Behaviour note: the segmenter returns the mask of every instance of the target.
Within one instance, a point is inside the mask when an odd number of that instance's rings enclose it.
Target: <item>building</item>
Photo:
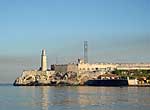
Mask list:
[[[102,74],[114,71],[115,70],[150,70],[150,64],[142,63],[96,63],[92,64],[88,63],[84,63],[84,60],[81,60],[79,59],[77,64],[67,64],[53,65],[52,64],[51,69],[57,72],[75,72],[79,73],[92,72],[100,72]]]
[[[47,63],[46,50],[44,49],[42,50],[41,59],[41,66],[39,70],[24,70],[22,74],[22,77],[29,76],[33,76],[42,74],[46,74],[48,76],[55,73],[55,71],[50,70],[49,71],[47,67]]]
[[[108,64],[102,63],[94,64],[84,63],[84,60],[81,60],[79,59],[77,64],[59,64],[59,65],[57,64],[51,65],[51,70],[53,70],[57,72],[74,72],[78,73],[91,72],[99,72],[103,73],[114,70],[117,66],[117,64],[110,64],[112,63]]]
[[[118,70],[150,70],[150,64],[146,63],[125,63],[127,64],[121,63],[123,64],[118,64],[117,69]]]
[[[76,64],[62,64],[58,65],[54,64],[55,65],[51,65],[51,70],[55,71],[56,72],[74,72],[78,73],[78,65]]]
[[[78,71],[79,73],[90,72],[99,72],[103,73],[110,72],[117,68],[118,65],[117,64],[107,63],[98,63],[92,64],[88,63],[84,64],[86,63],[78,63]]]
[[[46,53],[45,49],[42,50],[41,61],[41,70],[43,71],[47,71],[47,60]]]

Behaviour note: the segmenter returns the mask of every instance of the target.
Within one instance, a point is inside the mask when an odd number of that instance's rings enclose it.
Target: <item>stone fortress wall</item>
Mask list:
[[[144,63],[97,63],[93,64],[80,62],[77,64],[68,64],[62,65],[64,64],[56,65],[57,64],[50,66],[53,68],[51,69],[57,72],[72,72],[70,71],[80,73],[91,72],[95,72],[100,71],[98,72],[104,73],[115,70],[115,69],[120,70],[150,70],[150,64],[146,63],[148,64]]]

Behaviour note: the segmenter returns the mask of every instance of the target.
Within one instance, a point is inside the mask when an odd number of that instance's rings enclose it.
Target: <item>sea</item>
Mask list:
[[[73,87],[65,86],[56,86],[58,87],[53,86],[49,87],[50,86],[38,86],[34,87],[34,86],[15,87],[11,84],[0,84],[0,110],[150,110],[150,88],[148,87],[101,87],[81,86],[71,86]]]

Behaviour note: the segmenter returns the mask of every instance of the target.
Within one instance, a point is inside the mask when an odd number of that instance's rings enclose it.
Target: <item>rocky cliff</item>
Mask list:
[[[88,74],[80,74],[80,75],[74,72],[60,73],[58,71],[58,73],[50,71],[24,71],[21,76],[16,79],[14,83],[14,86],[56,86],[60,85],[71,86],[84,85],[85,82],[89,80],[94,78],[95,77],[94,75],[92,76]]]

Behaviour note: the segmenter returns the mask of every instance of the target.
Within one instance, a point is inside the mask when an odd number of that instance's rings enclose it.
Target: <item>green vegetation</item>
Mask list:
[[[131,79],[139,78],[143,77],[147,77],[145,78],[150,79],[150,70],[116,70],[112,72],[112,73],[117,75],[124,79],[125,78],[129,77]]]

